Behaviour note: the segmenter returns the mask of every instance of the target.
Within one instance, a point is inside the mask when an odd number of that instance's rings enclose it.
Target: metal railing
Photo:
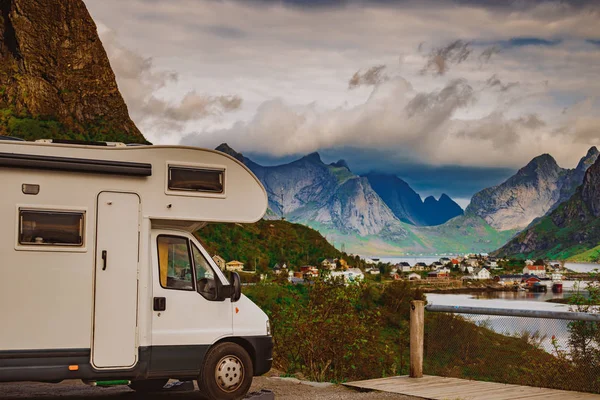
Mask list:
[[[423,374],[499,382],[533,386],[600,393],[600,314],[576,312],[563,312],[436,305],[426,305],[422,302],[415,301],[411,306],[411,376],[418,377]]]

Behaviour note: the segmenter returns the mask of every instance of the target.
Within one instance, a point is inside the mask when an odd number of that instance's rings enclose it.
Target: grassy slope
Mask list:
[[[576,262],[600,262],[600,245],[591,249],[575,255],[568,258],[567,261]]]
[[[600,218],[595,218],[591,213],[578,192],[568,201],[562,204],[548,216],[542,218],[533,226],[522,232],[506,245],[498,250],[499,254],[523,258],[574,259],[578,261],[593,261],[592,257],[597,253],[593,251],[600,243]]]
[[[285,262],[292,266],[298,266],[306,264],[316,264],[321,258],[336,258],[341,256],[341,252],[337,250],[318,232],[306,226],[279,220],[262,220],[254,224],[210,224],[196,233],[211,255],[218,254],[226,260],[238,260],[252,267],[258,261],[258,266],[264,268],[271,267],[276,263]]]

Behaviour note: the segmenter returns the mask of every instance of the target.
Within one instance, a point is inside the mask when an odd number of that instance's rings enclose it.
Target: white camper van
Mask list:
[[[272,342],[268,317],[253,303],[241,294],[239,276],[232,274],[229,281],[192,233],[208,222],[254,223],[263,216],[267,206],[266,192],[255,176],[241,163],[226,154],[206,149],[171,146],[79,145],[55,141],[33,142],[2,140],[0,144],[0,313],[0,382],[19,381],[58,382],[65,379],[80,379],[86,382],[129,381],[132,388],[139,391],[151,391],[161,389],[169,378],[185,380],[196,379],[201,390],[208,398],[227,399],[241,398],[248,390],[253,377],[268,372],[272,362]]]

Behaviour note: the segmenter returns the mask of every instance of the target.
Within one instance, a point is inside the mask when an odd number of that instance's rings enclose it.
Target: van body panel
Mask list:
[[[196,290],[179,290],[162,287],[161,282],[159,263],[159,253],[156,244],[159,237],[181,238],[189,241],[191,246],[195,246],[212,268],[216,279],[222,282],[224,278],[212,259],[192,235],[184,231],[162,230],[153,230],[151,237],[154,249],[152,256],[153,274],[153,297],[164,297],[166,301],[166,309],[162,311],[152,311],[152,346],[175,346],[205,344],[212,344],[224,337],[231,336],[233,332],[232,313],[232,304],[230,298],[220,301],[210,300],[204,297]],[[182,313],[186,316],[181,318]]]

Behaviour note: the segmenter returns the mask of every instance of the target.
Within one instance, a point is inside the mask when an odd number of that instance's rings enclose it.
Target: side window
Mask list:
[[[195,168],[183,167],[169,166],[168,190],[199,192],[215,193],[219,194],[224,192],[224,170]]]
[[[209,300],[215,300],[217,296],[217,291],[216,287],[215,274],[214,272],[205,258],[198,248],[192,244],[192,251],[196,272],[197,289],[200,294]]]
[[[85,212],[81,212],[19,209],[19,244],[24,245],[55,246],[67,246],[82,247],[84,243],[83,233],[84,231],[84,220]]]
[[[194,290],[193,281],[193,270],[190,255],[189,242],[187,238],[172,236],[159,236],[157,240],[159,263],[159,269],[160,283],[163,288],[183,290]]]

